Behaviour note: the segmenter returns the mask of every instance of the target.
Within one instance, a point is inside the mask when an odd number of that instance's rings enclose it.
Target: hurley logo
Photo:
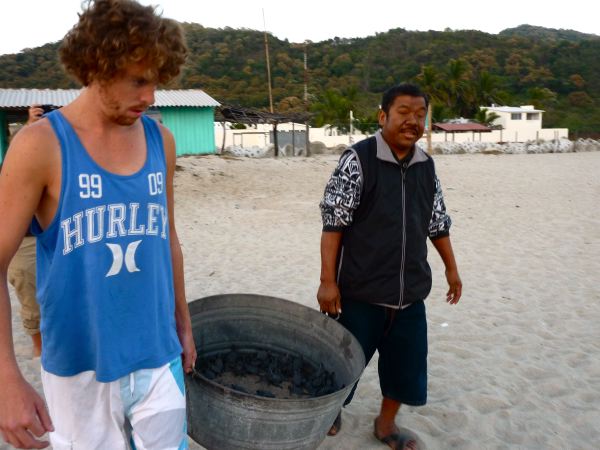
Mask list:
[[[120,272],[123,266],[123,261],[129,273],[141,271],[136,267],[135,257],[135,253],[142,240],[138,240],[128,244],[124,255],[121,247],[119,244],[105,243],[112,252],[113,260],[112,266],[105,276],[106,277],[114,276]]]

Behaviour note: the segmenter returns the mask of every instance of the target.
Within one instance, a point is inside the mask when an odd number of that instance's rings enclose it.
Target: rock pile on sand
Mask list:
[[[589,139],[580,139],[573,141],[566,139],[561,139],[557,141],[540,141],[496,143],[478,142],[437,142],[432,144],[432,154],[474,154],[478,153],[497,154],[525,154],[581,152],[592,151],[600,151],[600,141]],[[223,154],[231,156],[257,158],[272,157],[274,153],[274,148],[272,144],[265,148],[254,146],[245,148],[238,146],[229,146],[224,149]],[[311,155],[324,154],[340,154],[347,148],[346,144],[328,148],[320,142],[311,142],[310,147]],[[296,156],[306,156],[305,148],[301,147],[293,148],[291,144],[280,147],[279,156],[285,157]]]
[[[562,139],[555,141],[532,141],[521,143],[518,142],[504,143],[469,142],[461,143],[450,142],[432,143],[432,154],[466,154],[481,153],[504,154],[528,154],[551,153],[564,153],[590,151],[596,151],[600,150],[600,142],[590,139],[580,139],[576,141],[571,141],[567,139]]]

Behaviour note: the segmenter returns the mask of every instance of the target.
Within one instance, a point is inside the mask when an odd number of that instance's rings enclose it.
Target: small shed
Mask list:
[[[215,110],[220,104],[202,90],[157,90],[155,94],[155,104],[147,111],[148,115],[163,123],[174,135],[177,147],[177,154],[210,154],[215,153],[214,120]],[[25,122],[27,118],[27,110],[31,104],[49,104],[61,107],[66,105],[75,99],[80,93],[80,89],[0,89],[0,161],[2,161],[8,146],[8,123]]]
[[[250,108],[227,105],[221,105],[217,110],[215,120],[223,125],[223,141],[221,151],[223,151],[225,144],[225,122],[236,123],[240,123],[246,125],[269,124],[273,127],[271,137],[274,147],[274,155],[278,157],[279,149],[279,133],[277,128],[279,124],[286,123],[292,123],[305,124],[306,128],[304,135],[304,147],[306,156],[310,155],[309,136],[309,129],[308,122],[311,116],[308,112],[301,112],[273,113]],[[292,135],[292,147],[296,146],[294,138],[295,134],[293,130]]]
[[[436,123],[432,124],[434,131],[444,131],[445,141],[447,141],[448,132],[452,135],[452,141],[454,141],[454,137],[455,133],[462,133],[471,132],[473,137],[473,141],[475,141],[475,133],[478,133],[479,137],[479,140],[481,140],[481,132],[490,132],[493,130],[491,128],[476,122],[462,122],[458,123]]]

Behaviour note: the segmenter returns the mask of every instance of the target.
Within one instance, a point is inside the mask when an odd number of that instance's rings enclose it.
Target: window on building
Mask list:
[[[538,113],[527,113],[527,120],[539,120],[540,118],[540,114]]]
[[[511,120],[521,120],[522,116],[521,113],[511,113]]]

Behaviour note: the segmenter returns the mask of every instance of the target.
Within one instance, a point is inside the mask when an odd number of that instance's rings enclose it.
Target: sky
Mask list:
[[[504,29],[526,24],[554,28],[571,29],[585,33],[600,34],[600,22],[593,10],[594,0],[506,0],[502,1],[432,0],[413,2],[382,0],[375,1],[305,0],[296,2],[280,0],[140,0],[141,3],[155,5],[164,16],[183,22],[192,22],[214,28],[247,28],[267,31],[279,38],[295,42],[327,40],[336,36],[342,38],[363,37],[394,28],[413,30],[473,29],[495,34]],[[81,0],[3,0],[0,16],[0,54],[15,53],[61,39],[78,19],[77,13],[81,11]]]

